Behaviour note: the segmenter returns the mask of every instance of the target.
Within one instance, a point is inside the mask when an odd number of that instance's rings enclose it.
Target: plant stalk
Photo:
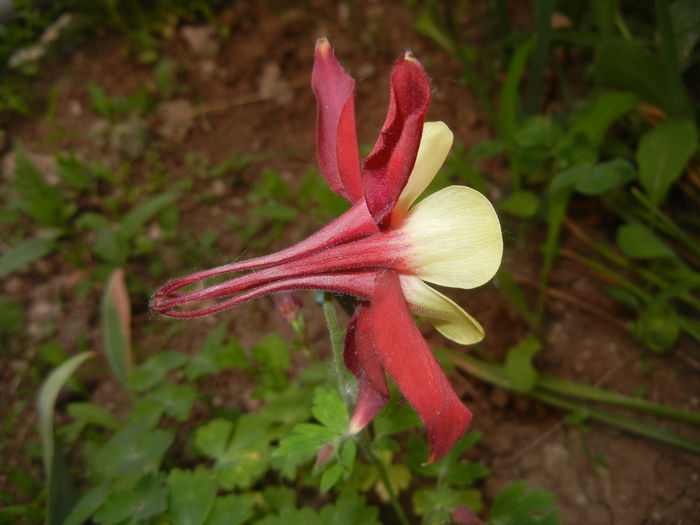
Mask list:
[[[580,397],[587,400],[602,402],[634,410],[661,415],[697,425],[700,425],[700,414],[671,408],[592,387],[560,379],[545,376],[540,378],[531,392],[520,392],[544,403],[570,411],[583,410],[591,418],[627,432],[685,449],[700,455],[700,442],[679,435],[616,413],[594,407],[562,396]],[[501,365],[486,362],[447,349],[448,354],[456,366],[475,377],[505,390],[514,391],[513,387]]]
[[[402,525],[410,525],[410,523],[403,508],[399,502],[392,485],[386,469],[380,458],[375,454],[370,445],[366,444],[365,439],[361,439],[359,445],[363,452],[370,460],[374,464],[378,471],[381,479],[386,489],[392,506],[401,524]],[[364,438],[368,434],[365,433]]]

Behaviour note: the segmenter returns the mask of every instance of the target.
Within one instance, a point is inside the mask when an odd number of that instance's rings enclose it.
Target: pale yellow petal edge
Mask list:
[[[484,339],[484,331],[482,327],[475,319],[449,298],[426,284],[416,277],[408,275],[401,275],[400,279],[402,290],[412,312],[430,321],[443,336],[460,344],[474,344]]]

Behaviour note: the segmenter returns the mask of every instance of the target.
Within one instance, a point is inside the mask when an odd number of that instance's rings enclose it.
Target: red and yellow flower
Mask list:
[[[377,142],[360,169],[354,110],[354,81],[336,60],[326,39],[320,39],[316,46],[312,85],[318,103],[317,152],[322,173],[333,190],[353,204],[347,212],[311,236],[289,248],[273,254],[229,264],[176,279],[156,291],[150,304],[154,310],[169,317],[189,318],[212,314],[271,293],[308,288],[352,295],[359,300],[345,337],[345,363],[358,379],[358,398],[349,433],[360,431],[388,401],[387,372],[418,413],[427,429],[431,462],[440,459],[467,430],[472,416],[466,406],[460,401],[410,315],[414,313],[429,320],[446,337],[464,345],[483,339],[483,329],[466,311],[427,283],[470,290],[491,280],[501,262],[502,238],[498,218],[490,202],[478,192],[465,186],[450,186],[415,203],[443,164],[453,141],[452,133],[443,122],[424,122],[431,96],[430,84],[421,64],[408,52],[392,66],[390,107]],[[211,277],[232,273],[238,274],[227,281],[196,291],[179,293],[183,287]],[[212,299],[219,301],[198,310],[183,310],[182,305]]]

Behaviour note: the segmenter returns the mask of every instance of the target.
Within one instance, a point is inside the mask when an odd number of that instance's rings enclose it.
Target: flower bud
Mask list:
[[[299,295],[294,292],[283,292],[275,295],[274,300],[275,309],[282,319],[290,323],[294,322],[297,319],[303,305],[303,302]]]

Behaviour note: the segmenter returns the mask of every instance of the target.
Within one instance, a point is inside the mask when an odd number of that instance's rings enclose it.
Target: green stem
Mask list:
[[[570,254],[571,258],[584,264],[597,272],[604,277],[617,284],[642,300],[647,303],[651,302],[652,296],[644,290],[629,280],[619,273],[598,262],[571,251],[567,251],[566,253]]]
[[[700,250],[696,240],[691,237],[669,217],[650,201],[646,197],[639,189],[633,188],[631,192],[633,196],[657,222],[657,226],[668,235],[682,243],[695,259],[700,259]]]
[[[343,338],[338,323],[335,308],[332,301],[332,296],[329,292],[324,292],[323,297],[323,309],[330,339],[332,354],[332,367],[334,371],[336,382],[342,398],[348,407],[350,404],[349,394],[348,389],[342,387],[346,382],[346,378],[344,373],[343,348]]]
[[[410,525],[410,523],[403,508],[399,502],[385,467],[380,458],[375,454],[370,445],[364,442],[365,440],[360,440],[359,445],[364,454],[368,457],[378,470],[381,479],[386,489],[392,506],[399,520],[402,525]]]
[[[700,442],[692,440],[619,414],[596,408],[574,400],[566,399],[559,396],[566,395],[579,397],[592,401],[597,401],[676,419],[694,424],[700,424],[700,414],[667,407],[580,384],[546,376],[540,378],[532,391],[525,393],[538,400],[553,406],[571,411],[584,410],[590,418],[631,433],[685,449],[700,454]],[[448,350],[447,353],[458,367],[477,378],[504,389],[514,391],[512,385],[501,365],[487,363],[476,358]]]
[[[554,394],[563,395],[609,404],[625,408],[666,417],[696,425],[700,425],[700,412],[692,412],[665,406],[638,398],[623,395],[600,388],[565,380],[557,377],[541,375],[537,383],[537,389]]]
[[[614,17],[615,23],[620,33],[625,40],[632,40],[633,37],[622,16],[618,10],[615,10]]]
[[[678,116],[682,116],[687,109],[684,98],[683,86],[680,80],[680,67],[678,59],[679,54],[676,43],[677,39],[674,29],[668,0],[655,0],[656,25],[660,39],[660,49],[663,60],[663,72],[666,77],[666,85],[671,88],[667,92],[670,99],[669,104],[674,115]]]
[[[538,0],[535,4],[535,42],[530,69],[527,81],[527,95],[525,103],[525,111],[526,115],[531,116],[537,113],[540,106],[546,68],[549,56],[549,49],[551,29],[551,19],[555,4],[554,0]]]
[[[541,392],[532,392],[532,397],[543,402],[572,412],[583,408],[590,419],[599,421],[628,432],[687,450],[700,455],[700,442],[693,440],[684,437],[621,415],[588,406]]]
[[[600,243],[595,242],[579,237],[584,242],[591,247],[610,262],[619,266],[626,270],[632,271],[650,283],[661,289],[668,289],[672,284],[659,275],[659,274],[641,267],[635,264],[618,254],[608,247]],[[697,310],[700,311],[700,301],[688,292],[678,295],[678,299]]]

